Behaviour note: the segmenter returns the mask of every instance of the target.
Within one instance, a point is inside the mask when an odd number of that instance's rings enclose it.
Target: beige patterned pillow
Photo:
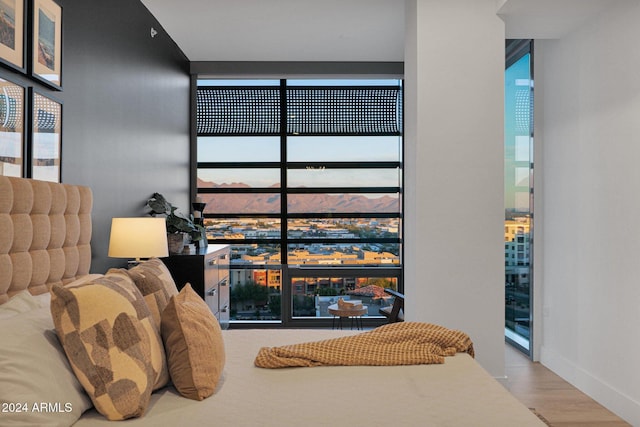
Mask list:
[[[175,387],[182,396],[196,400],[201,400],[212,395],[222,374],[225,362],[225,352],[221,329],[218,321],[202,298],[192,289],[190,284],[186,284],[179,294],[172,297],[162,315],[162,335],[165,346],[171,379]]]
[[[166,362],[166,356],[160,333],[160,326],[159,322],[156,323],[152,310],[149,314],[154,331],[149,333],[152,338],[152,361],[154,370],[158,373],[153,389],[154,391],[166,385],[169,380],[168,368]],[[110,269],[105,276],[109,278],[119,277],[120,284],[126,284],[126,288],[137,288],[139,289],[126,269]],[[139,299],[138,303],[145,305],[150,310],[146,299],[141,291],[135,295]]]
[[[171,297],[178,294],[176,285],[169,271],[163,262],[156,257],[144,262],[129,270],[121,270],[128,273],[144,297],[158,328],[160,328],[160,321],[162,312],[168,303]]]
[[[142,416],[146,410],[152,390],[167,383],[166,359],[157,329],[143,297],[133,283],[121,275],[112,274],[88,282],[64,287],[59,285],[52,286],[51,312],[58,336],[75,374],[99,412],[110,420],[120,420]]]

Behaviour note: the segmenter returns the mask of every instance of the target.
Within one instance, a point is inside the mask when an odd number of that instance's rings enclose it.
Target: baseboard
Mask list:
[[[640,426],[640,402],[636,401],[595,377],[583,369],[552,350],[542,346],[540,353],[540,363],[595,400],[600,404],[630,424],[636,426]]]

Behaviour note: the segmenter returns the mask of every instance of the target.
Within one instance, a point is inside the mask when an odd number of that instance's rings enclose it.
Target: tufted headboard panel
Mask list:
[[[87,187],[41,181],[29,179],[0,176],[0,305],[16,293],[28,288],[35,295],[47,292],[53,283],[65,284],[89,273],[91,261],[91,250],[90,243],[92,230],[91,213],[93,199],[91,190]]]

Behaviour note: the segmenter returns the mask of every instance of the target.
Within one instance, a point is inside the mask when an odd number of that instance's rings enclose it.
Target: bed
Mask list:
[[[274,369],[257,368],[254,363],[260,349],[359,335],[363,332],[314,329],[230,330],[219,330],[224,346],[224,362],[212,395],[201,401],[185,398],[170,381],[152,392],[142,416],[123,421],[133,426],[186,425],[257,426],[359,426],[363,425],[454,426],[543,426],[542,422],[485,371],[470,354],[461,352],[449,357],[441,364],[393,366],[327,366]],[[91,253],[90,247],[92,193],[87,187],[41,182],[17,178],[0,177],[0,339],[3,343],[0,353],[0,425],[55,425],[96,426],[114,424],[96,410],[60,345],[60,333],[52,319],[53,303],[61,292],[75,287],[78,282],[93,283],[103,277],[103,273],[90,273]]]

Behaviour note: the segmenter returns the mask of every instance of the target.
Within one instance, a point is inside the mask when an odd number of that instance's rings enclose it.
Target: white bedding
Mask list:
[[[323,367],[268,370],[254,367],[253,361],[261,347],[299,343],[331,338],[356,332],[323,330],[225,330],[226,363],[222,379],[214,395],[200,402],[183,398],[170,386],[153,394],[150,405],[144,417],[116,423],[108,420],[91,408],[73,425],[80,426],[202,426],[291,426],[300,427],[423,426],[520,427],[544,425],[465,353],[451,357],[442,365],[371,367]],[[53,284],[68,283],[77,278],[86,281],[91,265],[91,208],[93,199],[90,188],[20,178],[0,177],[0,192],[5,220],[0,238],[1,256],[16,266],[0,276],[0,319],[0,388],[0,425],[65,425],[77,419],[78,413],[91,403],[73,374],[58,340],[54,335],[47,291]],[[12,303],[5,301],[27,289],[33,294],[43,294],[44,300],[34,304],[20,297]],[[33,412],[44,403],[45,411]],[[42,212],[51,212],[46,221]]]
[[[446,358],[445,365],[429,365],[376,367],[331,367],[264,369],[254,367],[253,361],[259,349],[264,346],[274,346],[319,340],[355,333],[350,331],[314,330],[232,330],[224,331],[226,362],[223,377],[214,395],[200,402],[183,398],[170,386],[153,394],[149,408],[144,417],[126,421],[126,425],[139,426],[330,426],[336,427],[385,426],[471,426],[476,427],[523,426],[545,426],[542,422],[466,354]],[[74,426],[88,426],[115,425],[91,409]]]

